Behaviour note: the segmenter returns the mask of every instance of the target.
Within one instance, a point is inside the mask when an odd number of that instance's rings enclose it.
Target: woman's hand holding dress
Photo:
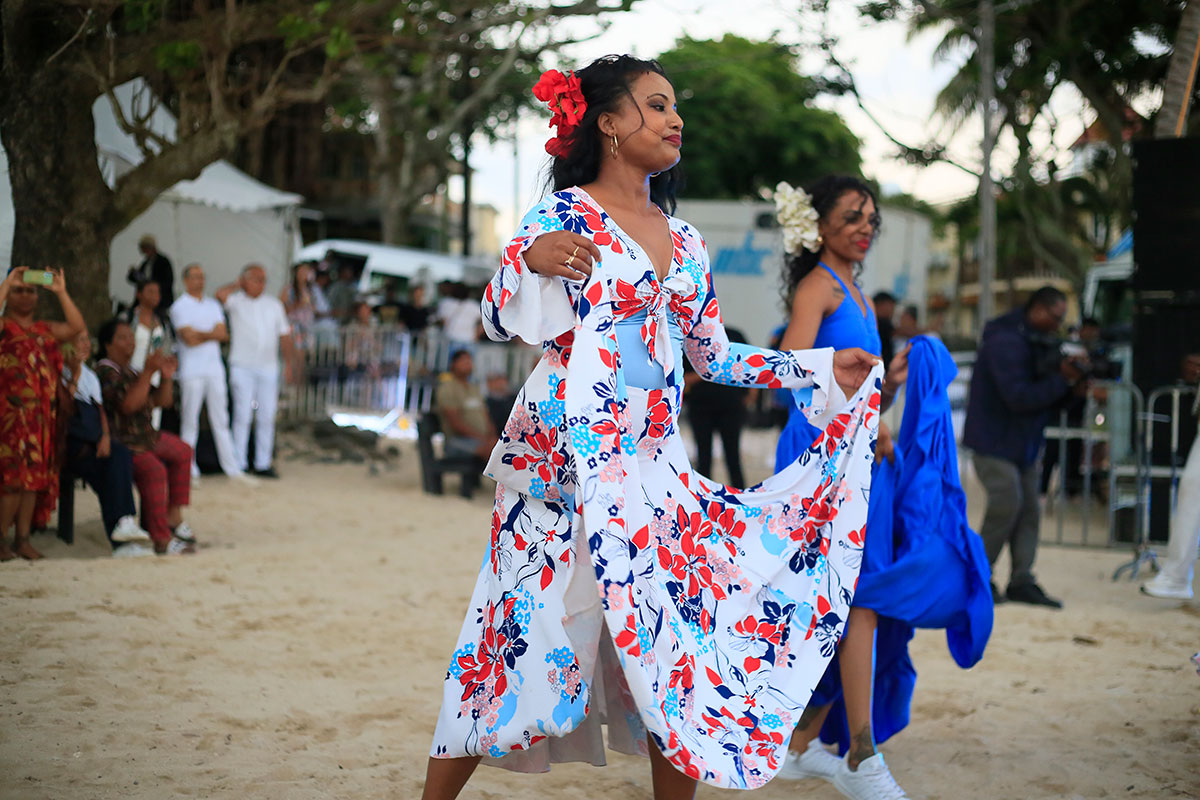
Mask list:
[[[834,353],[833,364],[834,379],[847,397],[852,397],[866,380],[871,370],[880,362],[879,358],[860,348],[843,349]]]

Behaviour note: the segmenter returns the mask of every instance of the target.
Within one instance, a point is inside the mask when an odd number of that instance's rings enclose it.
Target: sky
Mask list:
[[[943,32],[932,31],[910,38],[903,22],[871,23],[857,16],[854,0],[830,0],[829,30],[839,39],[836,56],[851,69],[869,110],[895,138],[915,146],[933,139],[945,142],[949,129],[934,114],[935,96],[970,52],[955,53],[946,63],[935,63],[934,54]],[[671,48],[678,38],[713,39],[731,33],[759,41],[776,35],[779,41],[793,43],[812,37],[817,18],[801,19],[788,0],[639,0],[632,11],[608,15],[609,28],[597,37],[571,46],[562,53],[561,68],[581,67],[600,55],[623,52],[649,58]],[[543,146],[549,134],[547,113],[542,116],[527,115],[519,124],[515,158],[513,140],[490,146],[477,140],[472,153],[474,203],[489,203],[499,209],[502,229],[515,227],[514,207],[520,214],[542,196],[547,158]],[[896,149],[850,98],[824,98],[817,103],[836,112],[861,141],[864,173],[882,184],[885,194],[902,191],[937,205],[973,194],[978,178],[946,163],[918,169],[897,160]],[[1053,100],[1057,124],[1042,126],[1038,139],[1044,146],[1065,149],[1085,127],[1081,101],[1070,92],[1060,91]],[[949,153],[956,162],[978,170],[982,125],[974,118],[949,140]],[[802,60],[802,72],[820,69],[820,55]],[[1001,165],[1010,156],[1009,143],[1001,140],[996,162]],[[579,32],[596,29],[593,22],[573,28]],[[451,194],[460,196],[461,188],[452,184]]]

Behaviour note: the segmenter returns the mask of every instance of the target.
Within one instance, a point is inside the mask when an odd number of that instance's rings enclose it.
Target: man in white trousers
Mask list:
[[[204,295],[205,278],[203,269],[197,264],[189,264],[182,275],[186,292],[171,305],[170,315],[179,343],[179,366],[177,374],[181,389],[181,411],[180,438],[194,449],[198,439],[201,407],[207,407],[209,422],[221,469],[227,476],[248,483],[256,483],[238,464],[229,422],[225,367],[221,358],[220,343],[229,340],[222,307],[216,300]],[[193,461],[193,476],[200,474]]]
[[[1143,593],[1157,598],[1186,600],[1194,597],[1192,584],[1195,563],[1200,555],[1200,433],[1193,443],[1178,483],[1176,506],[1171,518],[1166,558],[1159,563],[1159,574],[1142,586]],[[1194,384],[1200,381],[1200,353],[1185,357],[1181,377],[1184,382]],[[1200,397],[1192,410],[1200,410]]]
[[[285,379],[290,371],[293,355],[290,328],[283,305],[277,297],[265,293],[266,273],[260,264],[250,264],[244,268],[238,281],[222,287],[215,292],[215,297],[224,307],[230,323],[230,386],[233,398],[233,437],[236,456],[242,469],[251,471],[248,455],[249,439],[252,416],[255,428],[253,474],[268,478],[279,478],[272,465],[276,409],[278,401],[281,349],[283,354]]]

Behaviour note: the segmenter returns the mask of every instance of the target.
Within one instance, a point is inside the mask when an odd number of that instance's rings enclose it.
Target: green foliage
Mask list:
[[[283,37],[284,45],[289,49],[305,43],[310,42],[328,31],[331,37],[338,37],[339,43],[335,49],[339,55],[349,35],[345,28],[335,25],[331,26],[328,18],[332,5],[328,0],[313,3],[303,14],[288,13],[281,16],[276,27],[279,34]],[[327,55],[335,58],[335,53],[329,53],[327,45]]]
[[[1150,135],[1150,125],[1140,126],[1130,110],[1135,101],[1162,85],[1185,0],[1149,0],[1133,3],[1117,0],[1067,0],[1063,2],[997,3],[995,26],[995,91],[1002,127],[1016,139],[1018,155],[1009,175],[1002,177],[997,211],[999,276],[1014,275],[1033,267],[1048,269],[1081,282],[1089,264],[1131,219],[1131,164],[1126,144],[1128,136]],[[860,13],[875,20],[902,20],[915,32],[934,28],[944,33],[937,57],[967,56],[937,98],[937,112],[955,131],[979,112],[981,74],[976,43],[979,28],[978,3],[961,0],[874,0],[859,5]],[[1035,145],[1034,126],[1039,120],[1052,129],[1058,122],[1050,108],[1052,96],[1063,86],[1074,87],[1091,107],[1109,146],[1094,155],[1082,174],[1060,181],[1055,170],[1056,151]],[[972,201],[950,215],[969,238],[977,228],[977,218],[969,213]]]
[[[154,25],[162,19],[166,0],[123,0],[121,7],[123,26],[126,32],[137,34],[145,33],[152,29]]]
[[[858,140],[835,114],[812,105],[819,89],[812,79],[799,74],[795,68],[796,56],[788,46],[772,41],[757,42],[728,34],[717,42],[683,38],[658,58],[675,86],[681,116],[685,120],[683,158],[686,181],[685,196],[711,198],[741,198],[757,196],[762,187],[772,188],[781,180],[800,186],[830,172],[859,174],[861,164]]]
[[[172,76],[176,76],[187,71],[199,68],[202,64],[203,51],[199,43],[194,41],[178,41],[164,43],[154,48],[156,67]]]

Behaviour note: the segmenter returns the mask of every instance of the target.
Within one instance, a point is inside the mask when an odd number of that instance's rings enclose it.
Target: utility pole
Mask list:
[[[471,140],[474,128],[474,122],[468,119],[464,124],[463,137],[463,198],[460,222],[461,227],[462,255],[467,256],[471,255],[472,241],[471,215],[472,211],[472,169],[470,164],[471,146]]]
[[[979,268],[979,298],[978,302],[979,326],[978,335],[982,335],[983,327],[993,314],[992,287],[996,271],[996,208],[991,169],[993,152],[996,142],[996,133],[993,121],[995,100],[995,61],[994,57],[995,11],[993,0],[980,0],[979,8],[980,22],[978,49],[980,62],[983,133],[982,152],[982,164],[979,187],[980,230],[977,248]]]

